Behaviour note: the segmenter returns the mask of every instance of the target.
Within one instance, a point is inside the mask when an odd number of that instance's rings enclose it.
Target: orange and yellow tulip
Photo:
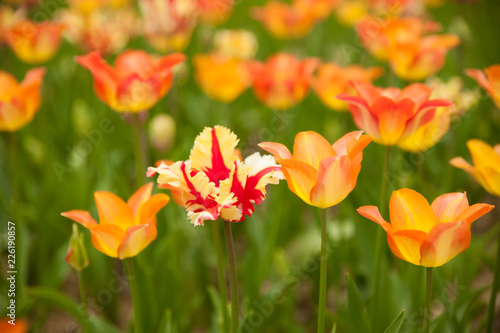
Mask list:
[[[319,60],[315,58],[308,58],[301,61],[290,54],[284,53],[273,54],[265,63],[254,61],[248,64],[251,76],[254,93],[258,100],[268,107],[274,109],[283,110],[291,107],[297,104],[304,99],[308,92],[313,77],[313,73],[319,64]]]
[[[354,121],[359,128],[365,131],[372,136],[374,141],[381,144],[390,146],[399,144],[416,132],[421,127],[433,120],[436,116],[436,108],[450,106],[451,102],[439,99],[434,100],[430,100],[431,90],[423,84],[416,83],[412,84],[401,90],[397,88],[388,88],[382,89],[374,87],[372,84],[363,82],[353,82],[354,87],[358,93],[358,97],[345,94],[341,94],[336,97],[342,100],[348,102]]]
[[[346,93],[351,94],[356,92],[350,83],[350,81],[354,81],[371,82],[378,77],[384,72],[380,67],[364,68],[358,65],[351,65],[346,67],[342,67],[334,63],[329,62],[321,65],[318,70],[317,74],[312,83],[312,88],[326,106],[337,111],[347,111],[349,107],[347,103],[336,98],[337,94]]]
[[[483,71],[476,69],[466,69],[466,75],[467,75],[477,81],[477,82],[482,88],[486,90],[498,108],[500,108],[500,64],[490,66]]]
[[[198,8],[200,17],[199,18],[201,22],[208,24],[215,25],[219,25],[225,22],[229,17],[232,12],[234,5],[234,0],[198,0]]]
[[[149,167],[148,176],[159,175],[158,182],[160,187],[172,190],[173,195],[179,197],[175,200],[188,211],[188,217],[195,226],[204,225],[204,220],[217,220],[219,217],[230,222],[239,222],[252,215],[256,207],[265,197],[265,187],[269,184],[277,184],[282,177],[281,169],[276,163],[273,157],[268,155],[262,156],[258,153],[254,153],[242,161],[236,148],[238,140],[234,133],[222,126],[216,126],[212,128],[206,128],[196,139],[188,161],[179,161],[172,164],[162,163],[157,167]]]
[[[0,70],[0,131],[7,131],[11,132],[19,130],[31,121],[40,107],[41,99],[40,89],[45,72],[45,68],[36,68],[27,72],[24,80],[20,83],[10,74]]]
[[[129,50],[122,53],[116,58],[114,67],[112,67],[103,60],[99,52],[95,51],[83,56],[76,57],[77,62],[92,73],[94,80],[94,89],[98,98],[115,111],[136,113],[148,110],[158,102],[171,88],[173,81],[172,68],[186,59],[182,53],[176,53],[162,57],[152,56],[141,50]]]
[[[88,211],[78,210],[71,210],[60,214],[79,223],[90,231],[92,243],[97,250],[111,257],[122,259],[135,256],[148,246],[157,237],[156,220],[156,215],[160,209],[166,205],[170,199],[166,194],[158,194],[151,196],[153,187],[153,183],[149,183],[144,185],[132,195],[126,203],[121,198],[110,192],[102,191],[95,192],[94,196],[100,220],[99,224],[94,220]]]
[[[58,51],[61,41],[61,34],[66,27],[62,24],[48,21],[40,23],[36,23],[30,20],[23,19],[11,25],[10,29],[4,32],[4,38],[6,42],[21,61],[30,64],[41,64],[51,59]]]
[[[442,195],[435,199],[431,205],[421,194],[410,189],[401,189],[392,193],[389,206],[391,224],[386,222],[381,215],[377,207],[373,206],[364,206],[357,209],[358,213],[380,225],[387,234],[387,240],[392,253],[401,259],[416,265],[427,267],[437,267],[443,265],[469,247],[471,235],[470,228],[474,221],[492,210],[494,206],[486,204],[477,204],[470,206],[465,193],[450,193]]]
[[[273,154],[277,162],[281,165],[282,171],[287,181],[289,189],[309,205],[324,208],[330,207],[339,203],[354,189],[361,166],[363,155],[362,151],[373,139],[368,135],[362,135],[361,131],[350,132],[332,144],[315,131],[299,132],[295,138],[293,154],[281,143],[265,142],[258,144],[261,148]]]
[[[473,159],[474,167],[461,157],[456,157],[450,160],[450,164],[456,167],[464,170],[473,176],[476,181],[490,194],[500,197],[500,144],[498,144],[493,147],[483,141],[476,139],[467,140],[467,146]]]

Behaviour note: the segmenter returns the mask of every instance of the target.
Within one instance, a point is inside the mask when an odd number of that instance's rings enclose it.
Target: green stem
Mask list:
[[[381,267],[382,263],[382,255],[384,247],[384,230],[380,228],[377,228],[375,250],[375,257],[374,276],[372,289],[373,293],[370,311],[372,327],[376,328],[376,317],[377,301],[379,300],[380,288],[380,284],[382,271]],[[390,167],[390,162],[392,146],[386,146],[382,177],[380,188],[379,205],[382,216],[386,216],[387,194],[388,182]]]
[[[324,333],[325,321],[326,295],[327,275],[327,258],[328,254],[327,247],[328,246],[327,241],[326,215],[326,209],[321,209],[321,252],[320,275],[320,288],[319,293],[318,316],[318,326],[317,333]]]
[[[83,275],[81,271],[78,271],[78,279],[80,295],[81,307],[81,309],[85,318],[85,323],[84,321],[83,329],[84,333],[86,333],[90,332],[88,325],[90,323],[88,322],[89,316],[88,318],[87,304],[85,288],[84,286]]]
[[[223,254],[220,236],[219,232],[218,221],[213,221],[215,222],[211,222],[213,231],[214,242],[217,258],[217,270],[219,289],[220,294],[221,308],[223,316],[223,326],[226,333],[230,332],[230,324],[228,311],[227,304],[228,299],[227,292],[227,288],[224,273]]]
[[[137,114],[133,114],[134,120],[134,145],[135,149],[136,171],[136,186],[138,187],[144,184],[145,178],[146,169],[143,152],[143,147],[142,140],[143,142],[142,124],[140,118],[140,113],[135,113]]]
[[[497,248],[497,261],[496,266],[490,299],[488,311],[486,330],[487,333],[491,333],[492,331],[493,324],[495,312],[496,298],[498,290],[500,286],[500,237],[499,238]],[[500,232],[499,235],[500,236]]]
[[[133,306],[134,314],[134,333],[142,333],[144,327],[142,323],[140,303],[139,300],[139,296],[136,276],[135,273],[134,264],[131,257],[127,259],[125,259],[126,263],[124,266],[126,271],[127,277],[126,277],[130,284],[130,289],[132,297]]]
[[[426,270],[426,291],[425,304],[424,315],[423,328],[423,332],[428,333],[430,332],[431,317],[430,316],[431,305],[432,289],[432,274],[433,268],[431,267],[427,267]]]
[[[239,301],[236,268],[234,245],[230,224],[231,223],[227,221],[223,221],[225,238],[226,243],[226,247],[228,259],[228,264],[230,280],[231,298],[231,333],[238,333],[239,307]]]

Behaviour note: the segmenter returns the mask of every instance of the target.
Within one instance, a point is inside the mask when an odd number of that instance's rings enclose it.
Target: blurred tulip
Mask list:
[[[30,122],[40,107],[41,99],[40,89],[45,72],[45,68],[36,68],[27,72],[24,80],[20,83],[10,74],[0,70],[0,131],[7,131],[11,132],[19,130]]]
[[[349,107],[347,103],[336,98],[337,94],[344,93],[352,94],[356,92],[350,83],[352,81],[372,82],[375,79],[382,75],[383,71],[381,67],[364,68],[358,65],[351,65],[344,68],[334,63],[329,62],[321,65],[318,70],[312,84],[312,88],[326,106],[337,111],[347,111]]]
[[[29,328],[27,323],[26,320],[18,318],[15,319],[15,325],[8,323],[12,320],[9,316],[5,318],[0,318],[0,332],[5,333],[24,333],[28,332],[28,328]]]
[[[239,29],[231,30],[223,30],[218,30],[214,37],[214,50],[219,53],[227,57],[231,58],[233,57],[246,60],[252,59],[257,52],[258,46],[255,36],[249,31]]]
[[[85,246],[84,239],[84,234],[79,232],[77,225],[74,222],[73,226],[72,235],[70,241],[68,252],[65,258],[66,262],[72,266],[72,267],[78,271],[81,271],[89,265],[89,262]]]
[[[170,90],[173,80],[172,68],[186,59],[182,53],[177,53],[162,57],[152,56],[141,50],[129,50],[122,53],[116,58],[114,68],[107,64],[102,58],[99,52],[95,51],[83,56],[76,57],[76,61],[91,72],[94,78],[94,88],[98,97],[112,109],[119,112],[129,112],[136,113],[150,109]]]
[[[228,19],[232,12],[234,5],[234,0],[198,0],[198,8],[200,15],[200,20],[204,23],[214,25],[219,25],[223,23]]]
[[[409,189],[402,189],[393,192],[389,206],[391,224],[386,222],[381,215],[377,207],[373,206],[364,206],[357,209],[358,213],[380,225],[387,232],[387,240],[393,254],[400,258],[413,264],[428,267],[437,267],[444,264],[469,247],[471,235],[470,228],[474,221],[492,210],[494,206],[486,204],[477,204],[470,206],[465,193],[450,193],[442,195],[435,199],[431,206],[421,194]]]
[[[336,97],[342,100],[348,102],[354,121],[359,128],[365,131],[372,136],[374,141],[387,146],[398,145],[413,134],[421,127],[430,122],[436,117],[436,108],[453,105],[450,101],[444,100],[430,100],[431,90],[423,84],[412,84],[401,90],[397,88],[387,88],[383,89],[374,87],[371,83],[353,82],[354,87],[358,93],[358,96],[352,96],[345,94],[341,94]]]
[[[246,64],[240,59],[234,57],[230,58],[216,52],[208,54],[197,54],[193,59],[193,64],[195,72],[196,81],[205,94],[211,98],[224,103],[228,103],[233,101],[245,91],[251,85],[250,76]]]
[[[100,220],[99,224],[94,220],[88,211],[78,210],[73,210],[61,213],[61,215],[78,222],[90,231],[93,245],[99,251],[111,257],[122,259],[135,256],[150,244],[157,237],[156,222],[156,215],[160,209],[169,202],[169,197],[164,194],[158,194],[151,196],[153,187],[153,183],[148,183],[135,192],[126,203],[120,198],[111,192],[99,191],[94,193],[94,196]]]
[[[149,136],[152,147],[158,151],[162,152],[166,151],[172,147],[175,138],[176,130],[176,126],[175,121],[171,115],[165,114],[159,114],[152,118],[149,124]]]
[[[319,60],[315,58],[308,58],[303,60],[299,60],[290,54],[284,53],[277,53],[268,58],[265,63],[254,61],[248,64],[251,76],[252,84],[255,96],[264,104],[268,107],[273,109],[284,110],[293,106],[303,100],[309,91],[309,87],[313,78],[313,73],[319,64]]]
[[[432,90],[431,98],[436,99],[447,99],[455,104],[448,107],[450,115],[457,118],[461,116],[472,107],[479,102],[480,95],[477,90],[472,90],[464,89],[464,84],[462,78],[458,76],[454,76],[447,81],[443,81],[437,77],[433,77],[427,81],[426,85],[430,87]]]
[[[498,144],[493,147],[482,141],[477,139],[472,139],[467,141],[467,146],[472,157],[474,166],[471,165],[461,157],[456,157],[450,160],[450,164],[456,167],[464,170],[473,176],[476,181],[488,192],[493,195],[500,197],[500,144]]]
[[[351,27],[355,25],[363,18],[368,14],[369,6],[366,0],[344,0],[339,3],[334,13],[335,16],[340,23],[346,26]]]
[[[310,15],[318,20],[322,20],[327,18],[331,14],[333,10],[341,0],[294,0],[293,3],[296,8],[300,11],[306,12]]]
[[[477,82],[482,88],[486,90],[498,108],[500,108],[500,64],[490,66],[483,71],[476,69],[466,69],[466,75],[467,75],[477,81]]]
[[[158,185],[168,185],[176,191],[182,193],[182,201],[188,213],[188,217],[195,226],[204,224],[204,220],[217,220],[219,217],[226,221],[233,222],[239,222],[252,215],[256,206],[265,198],[265,185],[270,184],[276,184],[282,178],[281,169],[276,163],[272,156],[261,156],[257,153],[251,155],[242,161],[238,158],[235,148],[238,142],[236,135],[226,128],[221,126],[216,126],[212,128],[206,127],[196,139],[188,161],[180,161],[170,165],[162,164],[156,168],[152,167],[148,168],[148,176],[153,176],[158,173]]]
[[[159,52],[166,53],[169,51],[181,51],[185,49],[189,43],[193,31],[197,22],[198,0],[139,0],[139,4],[143,17],[142,26],[143,34],[147,42]]]
[[[265,142],[258,144],[261,148],[273,154],[277,162],[281,165],[282,171],[287,181],[289,189],[303,200],[307,204],[321,208],[327,208],[337,204],[346,198],[349,193],[354,189],[361,166],[363,155],[362,151],[373,139],[368,135],[362,135],[361,131],[350,132],[331,145],[327,140],[317,133],[312,131],[298,133],[294,140],[293,155],[283,144],[271,142]]]
[[[40,64],[45,62],[52,58],[58,51],[61,41],[61,34],[66,27],[62,24],[47,21],[39,23],[30,20],[24,19],[13,24],[10,29],[4,32],[4,38],[6,42],[21,61],[30,64]]]

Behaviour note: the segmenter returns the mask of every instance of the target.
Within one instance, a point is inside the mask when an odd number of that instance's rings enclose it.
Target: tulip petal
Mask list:
[[[496,154],[496,153],[492,146],[483,141],[476,139],[472,139],[467,141],[467,146],[469,150],[475,167],[479,170],[483,168],[490,167],[499,171],[500,173],[500,156]]]
[[[114,194],[110,192],[102,191],[98,191],[94,193],[94,197],[99,215],[100,225],[112,224],[124,230],[133,225],[134,225],[134,221],[132,211],[122,199]]]
[[[476,69],[466,69],[465,72],[466,75],[474,79],[481,87],[487,91],[487,92],[492,93],[492,88],[487,77],[483,71]]]
[[[470,206],[465,193],[447,193],[449,194],[444,194],[436,198],[431,205],[431,207],[440,223],[445,223],[456,222],[459,215]]]
[[[382,142],[386,145],[394,145],[401,137],[405,130],[407,122],[413,115],[414,103],[411,99],[405,99],[395,102],[389,98],[385,97],[381,97],[376,100],[372,107],[379,121],[379,129],[382,138]]]
[[[375,222],[381,226],[386,232],[390,230],[392,230],[392,228],[391,224],[384,220],[380,213],[378,207],[374,206],[363,206],[359,208],[358,207],[357,211],[359,214]]]
[[[374,116],[370,110],[370,107],[365,100],[360,97],[352,96],[345,94],[339,94],[336,98],[349,103],[349,109],[353,117],[354,122],[358,127],[366,132],[370,135],[373,136],[376,141],[381,141],[381,136],[378,124],[378,119]]]
[[[319,134],[313,131],[308,131],[304,132],[301,132],[296,135],[293,150],[293,158],[297,160],[305,163],[312,166],[317,170],[320,166],[322,160],[328,157],[335,156],[335,152],[329,142],[323,137]]]
[[[359,81],[352,81],[351,83],[354,88],[358,93],[361,98],[365,101],[366,101],[367,105],[371,108],[375,102],[381,95],[379,90],[374,86],[371,83]]]
[[[137,216],[140,206],[146,202],[151,196],[151,194],[153,187],[153,183],[149,182],[140,188],[131,196],[127,202],[127,204],[130,208],[132,210],[133,216]]]
[[[422,104],[428,100],[431,94],[432,90],[424,84],[420,83],[414,83],[402,89],[397,99],[398,100],[409,99],[413,101],[415,105],[415,109],[419,109]]]
[[[280,160],[282,171],[286,178],[289,189],[298,196],[305,202],[311,205],[310,194],[311,190],[315,184],[317,177],[318,171],[311,166],[305,163],[295,160],[290,159]]]
[[[186,60],[186,56],[182,53],[176,52],[178,53],[173,53],[163,57],[158,60],[158,64],[157,65],[159,70],[162,75],[170,74],[174,66],[185,61]]]
[[[140,224],[131,227],[127,229],[120,244],[118,248],[118,258],[122,260],[126,258],[135,256],[148,246],[157,236],[157,230],[155,225],[151,224]]]
[[[393,230],[419,230],[428,233],[438,222],[437,218],[426,199],[419,193],[410,189],[405,188],[397,191],[394,191],[391,197],[389,206],[390,214],[390,219]]]
[[[420,261],[421,257],[420,250],[421,244],[426,237],[426,233],[422,231],[416,230],[400,230],[396,231],[387,231],[387,238],[388,244],[393,254],[401,259],[409,262],[416,265],[420,265]]]
[[[283,145],[283,144],[271,142],[263,142],[258,144],[259,147],[273,155],[278,163],[280,163],[280,160],[285,159],[292,159],[292,155],[286,146]]]
[[[144,203],[139,207],[138,213],[136,216],[136,224],[144,224],[148,223],[153,224],[150,220],[155,217],[155,216],[170,200],[169,196],[165,194],[161,193],[155,195],[151,197]]]
[[[446,263],[463,251],[469,247],[471,235],[469,224],[465,221],[460,221],[455,223],[440,223],[430,230],[430,231],[423,242],[420,249],[421,256],[420,265],[427,267],[437,267]]]
[[[490,193],[496,196],[500,196],[500,173],[498,170],[494,169],[491,167],[487,167],[482,170],[480,170],[480,171],[484,177],[485,185],[485,189]]]
[[[114,258],[118,257],[118,250],[119,246],[124,234],[124,230],[117,226],[112,224],[100,224],[89,228],[91,235],[92,243],[97,250],[109,256]]]
[[[61,215],[74,221],[89,229],[90,228],[96,225],[97,225],[97,223],[93,218],[88,211],[80,210],[73,210],[61,213]]]
[[[105,62],[98,51],[94,51],[85,55],[76,57],[75,61],[85,68],[89,70],[93,76],[94,80],[94,89],[98,97],[103,101],[107,103],[114,100],[116,97],[117,80],[114,69]]]
[[[340,157],[328,157],[322,160],[319,167],[316,183],[312,189],[310,197],[312,205],[322,208],[330,207],[337,204],[346,198],[349,193],[353,190],[356,184],[358,173],[353,169],[351,161],[347,156],[342,156]]]
[[[346,134],[340,138],[334,143],[333,142],[332,147],[334,151],[336,156],[340,156],[347,155],[348,150],[348,146],[351,142],[351,141],[359,139],[363,132],[364,131],[353,131]]]
[[[485,204],[474,204],[463,211],[457,216],[456,221],[464,221],[468,223],[469,225],[476,220],[491,211],[494,207],[493,205]]]

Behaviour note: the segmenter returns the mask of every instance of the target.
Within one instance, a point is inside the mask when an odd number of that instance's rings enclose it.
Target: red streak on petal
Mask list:
[[[210,180],[211,181],[218,185],[221,180],[227,179],[230,173],[230,169],[225,165],[220,148],[219,142],[216,134],[216,130],[215,126],[212,130],[212,145],[211,149],[212,157],[212,167],[207,170],[207,175]]]

